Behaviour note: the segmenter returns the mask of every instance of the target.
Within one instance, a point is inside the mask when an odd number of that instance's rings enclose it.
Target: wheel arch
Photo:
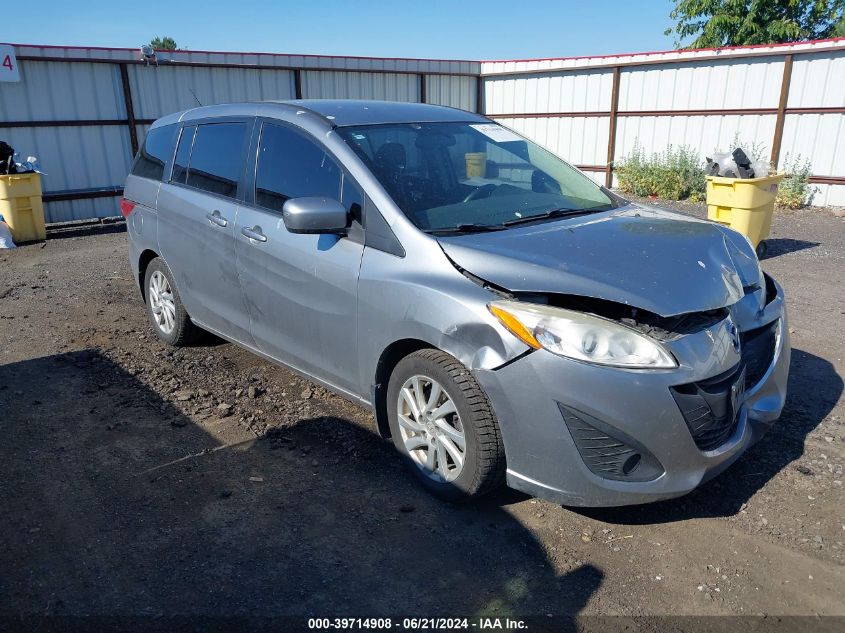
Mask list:
[[[387,402],[387,394],[390,377],[397,364],[406,356],[422,349],[438,349],[433,344],[422,340],[411,338],[405,338],[393,342],[384,349],[377,362],[373,393],[373,408],[379,435],[383,438],[391,437],[388,421]]]
[[[146,290],[144,282],[147,268],[152,261],[160,256],[156,252],[151,249],[146,249],[139,255],[138,278],[138,284],[141,292],[142,298],[146,304]]]

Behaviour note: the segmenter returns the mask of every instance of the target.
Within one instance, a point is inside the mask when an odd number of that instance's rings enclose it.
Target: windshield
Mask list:
[[[597,184],[571,166],[536,144],[495,123],[433,122],[341,127],[337,131],[362,159],[399,207],[416,226],[431,233],[466,232],[481,230],[500,230],[516,224],[546,220],[572,214],[595,212],[615,208],[616,204]]]

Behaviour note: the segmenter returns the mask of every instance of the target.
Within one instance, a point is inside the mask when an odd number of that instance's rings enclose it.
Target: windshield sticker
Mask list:
[[[474,124],[469,126],[480,132],[489,138],[496,142],[502,142],[523,141],[523,139],[515,133],[508,129],[494,123],[488,124]]]

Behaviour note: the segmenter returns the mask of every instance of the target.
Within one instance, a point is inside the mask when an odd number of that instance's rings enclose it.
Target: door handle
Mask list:
[[[252,228],[246,227],[241,228],[241,233],[248,238],[260,242],[267,242],[267,237],[263,233],[260,226],[256,225]]]
[[[211,223],[221,227],[227,227],[228,221],[224,218],[223,218],[219,210],[216,210],[211,213],[206,214],[206,217]]]

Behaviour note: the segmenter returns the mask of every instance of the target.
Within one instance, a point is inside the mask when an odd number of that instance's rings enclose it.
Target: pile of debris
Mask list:
[[[29,156],[24,162],[17,162],[18,154],[9,144],[4,141],[0,141],[0,175],[5,175],[36,172],[43,173],[40,169],[37,158],[33,156]]]
[[[712,158],[707,156],[706,175],[746,179],[767,177],[773,173],[771,163],[759,159],[753,160],[749,158],[744,150],[738,147],[731,153],[723,152],[715,153]]]

